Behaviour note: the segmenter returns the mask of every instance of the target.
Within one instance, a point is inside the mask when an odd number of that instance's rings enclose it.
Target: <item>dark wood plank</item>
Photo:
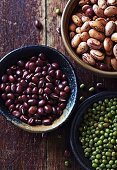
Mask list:
[[[22,1],[18,0],[1,0],[0,3],[0,24],[1,22],[0,31],[0,55],[1,57],[13,49],[26,45],[36,44],[40,43],[41,44],[45,44],[45,0],[41,1],[36,0],[34,1],[30,1],[26,0]],[[0,130],[1,128],[0,137],[0,169],[3,170],[16,170],[14,169],[20,170],[33,169],[38,170],[38,169],[42,170],[46,169],[46,139],[42,139],[42,136],[38,134],[31,134],[22,130],[21,130],[14,126],[10,123],[4,118],[0,116]],[[43,28],[40,32],[36,29],[34,25],[34,21],[35,19],[39,19],[42,23],[43,24]]]

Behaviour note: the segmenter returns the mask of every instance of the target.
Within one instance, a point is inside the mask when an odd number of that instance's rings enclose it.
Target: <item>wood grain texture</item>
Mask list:
[[[116,90],[117,79],[101,78],[86,71],[81,68],[72,61],[69,56],[65,50],[63,43],[61,38],[56,31],[56,28],[60,26],[61,17],[55,14],[55,9],[59,7],[62,11],[68,0],[35,0],[31,1],[27,0],[1,0],[0,5],[0,57],[2,57],[7,53],[13,49],[26,45],[33,44],[44,44],[48,45],[57,49],[67,56],[73,65],[75,69],[80,82],[85,83],[86,87],[83,92],[81,90],[79,95],[83,95],[86,97],[92,95],[92,94],[88,92],[88,87],[95,86],[97,82],[103,82],[107,90]],[[39,134],[31,134],[23,131],[14,126],[4,118],[0,116],[0,165],[0,170],[62,170],[82,170],[78,163],[77,163],[74,158],[72,154],[70,158],[64,158],[64,153],[65,149],[70,149],[69,139],[69,135],[71,124],[73,118],[76,113],[76,110],[73,115],[69,119],[63,126],[53,132],[49,133],[43,137]],[[39,19],[43,25],[43,29],[39,32],[34,26],[34,19]],[[64,161],[68,159],[72,164],[68,167],[64,167]]]

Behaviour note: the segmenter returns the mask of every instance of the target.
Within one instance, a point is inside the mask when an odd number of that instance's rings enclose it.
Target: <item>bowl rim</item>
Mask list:
[[[75,97],[74,104],[71,111],[66,119],[58,125],[54,127],[52,127],[48,129],[47,128],[48,127],[50,126],[46,126],[46,129],[46,130],[39,131],[33,127],[36,127],[31,125],[29,129],[29,125],[23,122],[19,123],[17,121],[18,119],[14,117],[13,119],[9,114],[8,116],[6,112],[1,109],[1,105],[0,108],[0,114],[4,116],[7,120],[11,122],[18,127],[26,131],[34,133],[43,133],[52,131],[63,125],[69,118],[69,117],[73,112],[75,109],[78,99],[79,85],[79,81],[74,68],[71,63],[66,56],[56,49],[45,45],[27,45],[29,46],[25,46],[18,48],[15,49],[6,54],[5,56],[0,59],[0,63],[10,55],[14,53],[15,54],[16,52],[20,52],[21,51],[30,48],[28,49],[35,48],[45,48],[51,50],[56,53],[58,53],[58,55],[62,56],[62,57],[66,62],[67,60],[68,65],[71,67],[74,77],[76,84]],[[42,125],[38,125],[36,126],[41,126]]]
[[[83,117],[82,117],[85,113],[86,109],[95,102],[101,100],[99,99],[104,100],[105,98],[109,98],[113,97],[111,98],[117,97],[117,91],[104,91],[99,93],[98,93],[94,95],[93,95],[85,100],[86,101],[82,102],[78,109],[78,111],[77,111],[75,116],[72,122],[71,128],[70,131],[70,146],[73,153],[77,162],[79,162],[80,165],[84,168],[86,169],[84,170],[92,170],[93,168],[91,169],[86,166],[83,162],[79,152],[78,152],[79,150],[77,146],[76,135],[76,129],[78,129],[78,127],[81,123],[82,122],[81,119],[83,119]],[[89,160],[87,161],[91,161],[87,158],[85,158]],[[80,119],[80,123],[79,122]],[[79,142],[79,139],[78,140]]]
[[[77,64],[79,64],[83,68],[93,73],[103,77],[117,78],[117,71],[113,72],[105,71],[97,69],[87,64],[80,59],[74,51],[71,46],[69,42],[69,38],[66,30],[66,19],[70,9],[71,9],[71,6],[75,3],[76,3],[77,0],[69,0],[66,5],[63,11],[61,21],[61,34],[64,45],[67,51],[71,58],[73,58],[73,60],[75,60]],[[72,11],[70,13],[74,12],[73,11],[73,8]]]

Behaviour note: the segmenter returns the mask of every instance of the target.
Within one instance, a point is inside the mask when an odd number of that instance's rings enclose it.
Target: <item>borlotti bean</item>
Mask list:
[[[117,71],[117,0],[79,0],[79,6],[78,11],[74,12],[71,17],[71,21],[69,25],[69,35],[71,43],[72,48],[75,50],[77,55],[86,63],[98,69],[104,70],[107,71]]]

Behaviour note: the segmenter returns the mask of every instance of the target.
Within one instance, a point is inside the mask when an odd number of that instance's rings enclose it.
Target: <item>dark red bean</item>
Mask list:
[[[20,67],[24,67],[24,61],[20,60],[17,62],[18,67],[19,66]]]
[[[45,105],[44,108],[45,113],[51,113],[52,112],[52,108],[51,105]]]
[[[50,89],[53,89],[54,87],[52,83],[47,83],[44,85]]]
[[[28,102],[28,104],[33,106],[37,104],[37,100],[35,99],[29,99]]]
[[[49,96],[45,93],[43,95],[44,100],[49,100]]]
[[[38,93],[39,95],[43,94],[44,91],[43,88],[39,88]]]
[[[55,116],[57,114],[57,110],[53,105],[52,110],[52,112]]]
[[[25,123],[29,122],[28,121],[28,117],[24,115],[22,115],[20,116],[20,120],[21,120]]]
[[[48,69],[48,67],[47,66],[43,66],[42,70],[43,68],[43,71],[47,71]]]
[[[65,103],[60,103],[59,105],[60,109],[63,109],[61,110],[65,109],[66,105]]]
[[[38,99],[38,95],[36,94],[34,94],[30,97],[33,99]]]
[[[25,70],[23,74],[22,78],[26,78],[27,74],[28,76],[28,71]]]
[[[66,102],[66,99],[61,97],[59,99],[60,102]]]
[[[16,71],[17,68],[14,64],[12,67],[11,65],[11,70]]]
[[[15,93],[16,91],[16,85],[15,84],[11,84],[11,92]]]
[[[36,106],[32,106],[28,109],[28,113],[31,115],[36,113],[37,111],[37,107]]]
[[[36,87],[35,86],[32,90],[33,95],[34,94],[37,94],[38,92],[38,88]]]
[[[60,116],[61,115],[63,111],[62,110],[60,107],[57,107],[57,112]]]
[[[37,66],[41,67],[45,65],[45,61],[44,61],[39,58],[38,59],[36,62],[36,66]]]
[[[43,125],[47,126],[52,124],[52,121],[49,119],[44,119],[42,122]]]
[[[3,100],[7,100],[7,95],[8,94],[4,93],[0,95],[2,96],[1,97]]]
[[[25,68],[28,69],[29,69],[29,65],[30,61],[29,61],[25,63]]]
[[[0,90],[3,91],[4,91],[6,86],[5,87],[5,83],[1,83],[0,86]]]
[[[64,85],[63,84],[59,84],[58,86],[59,90],[64,90]]]
[[[55,77],[55,70],[51,70],[47,73],[52,77]]]
[[[62,80],[67,80],[67,77],[64,73],[62,76]],[[67,82],[67,84],[68,84],[68,83]]]
[[[86,15],[91,18],[95,15],[93,9],[94,8],[88,8],[85,12]]]
[[[36,73],[38,73],[42,71],[42,68],[40,67],[36,67],[35,72]]]
[[[19,95],[18,100],[21,104],[23,101],[22,100],[22,96],[20,96]]]
[[[62,81],[62,83],[64,86],[64,87],[68,85],[68,82],[66,81]]]
[[[19,77],[23,75],[22,71],[21,70],[17,70],[16,73],[17,77],[18,75]]]
[[[21,115],[22,114],[18,111],[16,110],[12,112],[12,116],[13,114],[14,116],[19,118]]]
[[[38,108],[38,113],[39,115],[43,115],[44,113],[44,109],[41,107]]]
[[[69,93],[70,92],[70,88],[71,87],[67,86],[64,88],[64,92]]]
[[[55,94],[59,95],[60,93],[60,91],[58,87],[55,87],[54,92]]]
[[[1,82],[5,82],[4,83],[8,81],[8,77],[5,73],[5,75],[3,75],[1,79],[3,81]]]
[[[57,63],[52,63],[52,68],[56,70],[59,69],[59,64]]]
[[[40,119],[35,119],[34,121],[36,125],[41,125],[42,124],[42,120]]]
[[[42,53],[40,53],[39,56],[40,59],[44,61],[46,60],[46,56]]]
[[[66,92],[62,91],[60,93],[60,97],[65,98],[67,98],[68,94],[67,96]]]
[[[11,83],[14,83],[15,81],[15,80],[14,76],[10,75],[9,76],[8,78]]]
[[[42,25],[39,20],[35,20],[34,25],[35,23],[35,27],[38,29],[41,29],[42,27]]]
[[[21,93],[23,90],[23,88],[20,84],[18,87],[17,85],[16,91],[17,93]]]
[[[106,64],[105,63],[101,63],[100,65],[100,69],[106,71],[108,70],[108,68]]]
[[[58,85],[62,82],[61,81],[57,79],[56,81],[55,79],[55,85],[59,86]]]
[[[7,69],[7,75],[11,75],[12,74],[12,70],[11,69]]]
[[[54,101],[50,99],[49,101],[48,99],[48,104],[50,105],[54,105]]]
[[[29,109],[29,106],[27,102],[24,102],[23,104],[23,108],[27,110]]]
[[[16,109],[19,109],[20,105],[21,104],[17,104],[15,105]]]
[[[45,83],[45,81],[44,80],[40,80],[38,84],[39,89],[40,87],[44,87]]]
[[[35,56],[31,57],[30,61],[36,62],[37,58],[38,57]]]
[[[50,90],[47,86],[44,90],[44,91],[46,94],[50,94],[52,92],[51,89]]]
[[[36,65],[34,62],[29,62],[29,70],[33,72],[35,71]]]
[[[8,99],[10,99],[14,100],[15,97],[13,93],[8,93],[7,96]]]
[[[31,116],[31,118],[29,118],[28,123],[30,125],[34,125],[34,120]]]
[[[47,75],[46,78],[46,79],[50,84],[53,80],[53,78],[51,76]]]
[[[62,77],[62,71],[60,70],[56,70],[56,77],[57,79],[61,79]]]
[[[48,70],[48,72],[53,69],[51,64],[47,64]]]
[[[36,85],[39,81],[39,80],[38,76],[33,76],[32,78],[32,82],[36,83]]]
[[[13,104],[9,106],[9,110],[11,113],[14,109],[15,111],[15,105]]]
[[[21,97],[23,102],[27,102],[27,96],[26,95],[22,95]]]
[[[40,100],[38,103],[39,108],[40,107],[45,105],[46,103],[46,101],[44,100]]]
[[[11,91],[11,87],[9,86],[10,85],[6,86],[5,90],[7,94],[8,93]]]
[[[42,71],[42,75],[45,76],[47,75],[47,71]]]
[[[29,84],[29,87],[33,88],[36,87],[36,84],[32,82],[29,82],[28,86]]]
[[[29,82],[31,81],[33,75],[32,74],[28,74],[25,79]]]
[[[32,88],[28,87],[26,90],[27,95],[28,94],[31,94],[32,92]]]
[[[27,87],[28,84],[27,81],[22,79],[20,82],[21,86],[26,87]]]
[[[52,93],[50,96],[51,98],[56,100],[60,98],[59,97],[56,93]]]

